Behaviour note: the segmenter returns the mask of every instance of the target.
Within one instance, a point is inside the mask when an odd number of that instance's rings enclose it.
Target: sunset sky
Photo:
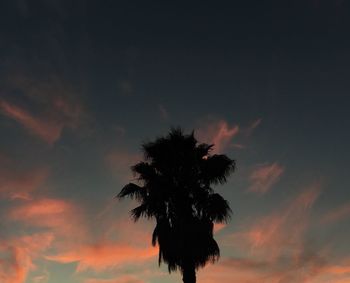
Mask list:
[[[158,267],[157,249],[151,246],[152,221],[143,220],[135,224],[129,217],[129,210],[137,204],[129,200],[118,201],[113,198],[125,184],[133,179],[129,167],[141,159],[140,144],[167,133],[171,126],[181,126],[187,134],[194,129],[198,141],[215,144],[214,153],[224,153],[237,161],[237,169],[226,185],[215,187],[230,203],[234,213],[228,225],[217,225],[215,237],[221,248],[221,257],[218,263],[208,265],[198,272],[198,283],[350,283],[350,180],[349,175],[350,149],[350,79],[350,2],[342,0],[248,1],[176,1],[4,0],[0,5],[0,283],[181,283],[180,273],[168,274],[166,266]]]

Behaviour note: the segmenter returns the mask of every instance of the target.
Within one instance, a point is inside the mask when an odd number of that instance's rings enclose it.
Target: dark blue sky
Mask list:
[[[99,1],[17,0],[0,2],[0,212],[0,277],[7,283],[59,283],[142,283],[175,282],[180,279],[175,275],[167,276],[165,268],[158,270],[154,253],[149,244],[152,223],[133,224],[128,218],[128,210],[133,204],[113,202],[113,197],[130,178],[129,166],[140,159],[140,143],[166,133],[170,126],[181,126],[188,132],[194,128],[199,141],[216,143],[216,152],[224,152],[237,160],[237,171],[223,188],[217,188],[230,202],[235,213],[231,223],[224,227],[217,227],[217,238],[223,252],[222,261],[199,272],[200,282],[276,282],[299,283],[350,282],[350,261],[348,248],[350,205],[348,172],[350,135],[349,95],[350,89],[350,71],[349,2],[344,0],[264,1]]]

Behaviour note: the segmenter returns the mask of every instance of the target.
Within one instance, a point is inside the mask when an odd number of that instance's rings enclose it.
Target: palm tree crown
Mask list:
[[[213,237],[213,224],[225,222],[229,219],[231,212],[228,202],[220,195],[214,192],[212,185],[225,183],[228,177],[235,167],[235,161],[224,155],[210,154],[213,146],[204,143],[198,144],[193,132],[189,135],[183,134],[182,129],[171,129],[167,136],[158,138],[153,142],[144,143],[142,146],[144,154],[144,161],[139,162],[131,168],[137,178],[138,184],[130,183],[125,186],[118,195],[119,198],[129,197],[138,201],[140,205],[132,210],[131,214],[135,221],[142,217],[156,219],[156,226],[153,233],[152,240],[153,245],[159,244],[159,265],[162,261],[168,264],[169,272],[179,269],[183,275],[183,282],[188,283],[196,283],[195,270],[203,266],[209,261],[215,262],[219,257],[220,253],[218,245]]]

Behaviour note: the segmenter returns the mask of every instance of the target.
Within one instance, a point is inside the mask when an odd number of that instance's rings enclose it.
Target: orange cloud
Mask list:
[[[214,229],[213,229],[215,234],[224,229],[227,225],[228,224],[222,223],[214,223]]]
[[[349,274],[342,271],[348,272],[346,268],[337,273],[338,269],[337,265],[328,264],[324,259],[317,254],[309,254],[305,253],[300,257],[298,262],[285,258],[277,262],[270,262],[263,259],[262,261],[256,259],[236,258],[228,258],[223,260],[217,264],[209,266],[198,273],[198,281],[205,283],[223,282],[224,283],[237,282],[252,283],[256,282],[269,283],[313,283],[346,282]]]
[[[86,283],[143,283],[145,282],[135,277],[131,276],[122,276],[115,279],[88,279],[83,282]]]
[[[199,273],[199,280],[204,283],[225,282],[249,282],[302,283],[318,283],[324,281],[318,281],[323,276],[336,276],[335,271],[337,270],[341,271],[346,269],[337,269],[334,263],[328,263],[328,247],[315,247],[311,244],[307,243],[305,237],[309,228],[311,208],[320,194],[321,184],[316,182],[305,188],[297,195],[285,203],[277,207],[270,214],[260,217],[252,223],[246,225],[242,232],[233,234],[224,237],[224,246],[234,248],[236,254],[241,254],[245,257],[227,258],[213,266],[210,266]],[[347,263],[340,266],[346,267]]]
[[[42,252],[48,249],[53,239],[53,235],[50,233],[39,233],[36,234],[15,238],[5,239],[0,240],[0,281],[3,283],[23,283],[26,279],[29,271],[37,269],[35,262],[36,259],[40,258]]]
[[[321,223],[324,224],[334,223],[334,222],[342,220],[350,216],[350,203],[348,202],[337,208],[330,211],[323,216],[321,220]]]
[[[109,242],[117,242],[124,245],[133,245],[139,247],[149,247],[151,244],[152,235],[154,228],[155,224],[151,221],[138,221],[136,224],[129,216],[127,211],[124,212],[125,217],[117,219],[115,219],[116,211],[110,211],[110,215],[104,216],[104,221],[102,229],[103,233],[100,234],[102,240]],[[128,212],[131,208],[129,205]]]
[[[23,107],[2,99],[0,101],[0,113],[16,121],[25,128],[28,132],[49,144],[52,144],[60,138],[62,133],[63,129],[67,127],[73,129],[79,125],[84,115],[81,105],[68,99],[60,94],[55,95],[49,92],[37,94],[37,92],[31,93],[31,88],[22,90],[42,109],[38,114]],[[29,87],[36,89],[35,87],[31,86]]]
[[[91,224],[87,222],[81,209],[72,202],[63,199],[43,198],[22,201],[10,209],[7,215],[7,220],[24,224],[28,228],[43,229],[52,235],[50,254],[44,253],[41,255],[44,259],[60,263],[77,263],[76,272],[82,272],[88,270],[92,270],[99,272],[126,264],[142,263],[158,254],[158,249],[151,246],[150,240],[151,234],[150,226],[147,234],[140,226],[133,223],[130,219],[116,220],[112,217],[107,217],[96,219],[90,219]],[[99,233],[95,235],[90,226],[94,224],[94,230],[99,229]]]
[[[0,157],[0,197],[4,197],[14,199],[18,198],[23,199],[29,199],[31,193],[38,189],[39,187],[43,185],[46,180],[48,176],[48,172],[47,168],[39,168],[27,170],[28,171],[18,169],[11,161]]]
[[[14,105],[2,100],[0,103],[0,111],[5,115],[15,120],[19,123],[31,133],[50,144],[54,143],[60,136],[64,125],[61,123],[57,123],[52,121],[48,121],[42,118],[37,117],[32,114],[26,110],[18,106]]]
[[[252,184],[251,185],[248,189],[249,192],[254,192],[260,194],[264,194],[271,190],[272,186],[277,183],[281,176],[284,172],[284,167],[275,162],[276,163],[262,165],[257,167],[251,174],[249,178]]]
[[[248,232],[248,239],[253,249],[261,250],[272,258],[279,258],[285,250],[290,248],[291,250],[298,251],[303,244],[303,236],[308,225],[308,217],[310,209],[320,193],[320,184],[316,183],[305,189],[293,199],[283,208],[259,219],[250,229]]]
[[[196,132],[197,137],[200,142],[205,142],[209,144],[214,144],[214,151],[219,153],[225,151],[228,147],[232,146],[232,139],[238,134],[239,130],[239,126],[237,125],[230,127],[227,122],[223,120],[217,121],[212,121],[199,128]]]
[[[75,239],[85,240],[87,233],[87,226],[79,207],[72,202],[62,199],[42,198],[23,202],[15,206],[10,209],[7,216],[9,220],[20,222],[29,227],[45,228],[54,233],[56,238],[66,241],[66,239],[70,236],[73,243]]]
[[[101,271],[121,265],[133,263],[142,262],[151,258],[152,258],[158,254],[158,249],[153,247],[145,248],[138,248],[133,246],[123,245],[116,243],[112,243],[104,242],[106,243],[101,243],[81,246],[80,248],[62,254],[45,257],[50,260],[62,263],[67,263],[78,262],[77,271],[78,272],[84,271],[89,269],[97,271]]]
[[[303,236],[308,226],[308,216],[312,205],[320,194],[320,184],[316,183],[309,186],[296,196],[282,206],[277,208],[269,214],[261,217],[249,225],[245,232],[238,233],[232,235],[233,237],[229,241],[237,242],[240,246],[248,247],[253,254],[257,253],[264,256],[264,258],[277,259],[287,250],[298,251],[302,244]]]

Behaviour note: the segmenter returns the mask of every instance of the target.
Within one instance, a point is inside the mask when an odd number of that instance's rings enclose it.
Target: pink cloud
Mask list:
[[[145,232],[140,225],[136,225],[129,219],[122,219],[116,220],[112,217],[105,217],[101,220],[93,219],[94,230],[98,229],[100,233],[93,235],[91,224],[87,222],[83,212],[74,202],[61,199],[47,198],[40,198],[27,201],[22,201],[10,209],[6,216],[8,221],[20,223],[29,228],[43,229],[52,235],[52,241],[50,247],[50,254],[44,253],[41,255],[44,259],[60,263],[77,263],[76,272],[82,272],[88,270],[93,270],[99,272],[128,264],[143,263],[154,257],[158,254],[158,249],[151,246],[150,240],[151,234],[151,230]]]
[[[97,271],[102,271],[121,265],[142,262],[154,257],[158,254],[158,250],[154,247],[142,248],[114,243],[101,243],[81,246],[77,249],[53,256],[47,256],[46,258],[50,260],[62,263],[67,263],[78,262],[77,271],[81,272],[89,269]]]
[[[83,282],[85,283],[144,283],[145,281],[139,279],[133,276],[128,276],[127,274],[126,276],[122,276],[115,279],[88,279]]]
[[[239,130],[239,126],[237,125],[233,126],[229,126],[227,122],[223,120],[217,121],[211,121],[202,126],[196,131],[196,135],[200,142],[205,142],[209,144],[214,144],[214,151],[220,153],[224,151],[228,148],[232,146],[232,139],[238,134]]]
[[[227,239],[226,243],[236,243],[243,247],[250,250],[253,255],[256,254],[266,259],[277,259],[281,257],[285,251],[292,252],[297,252],[301,250],[303,246],[303,237],[308,227],[309,221],[309,216],[312,206],[320,194],[321,184],[315,183],[304,189],[296,196],[273,211],[269,214],[260,217],[245,228],[243,227],[243,232],[233,234]]]
[[[350,217],[350,203],[348,202],[328,212],[322,217],[321,222],[323,224],[328,224],[336,222],[344,219]]]
[[[262,118],[259,118],[257,119],[251,123],[248,127],[244,129],[245,135],[248,136],[252,135],[252,134],[257,127],[260,126],[261,122],[262,122]]]
[[[269,215],[260,218],[249,230],[247,234],[247,238],[250,243],[252,250],[261,251],[271,258],[279,258],[284,250],[290,248],[295,251],[299,251],[302,245],[303,236],[308,225],[308,217],[310,209],[320,193],[320,184],[315,183],[302,191],[283,208],[281,208]]]
[[[215,223],[214,225],[214,229],[213,229],[215,234],[219,232],[224,229],[227,225],[228,224],[222,223]]]
[[[30,270],[36,270],[35,260],[41,257],[42,252],[48,249],[53,239],[53,235],[50,233],[40,233],[36,234],[13,238],[0,240],[0,281],[4,283],[24,283]]]
[[[262,165],[258,166],[250,175],[249,178],[252,184],[251,185],[248,189],[249,192],[254,192],[260,194],[264,194],[271,190],[271,189],[275,183],[276,184],[284,172],[284,167],[275,162],[276,163]]]
[[[88,235],[87,225],[83,216],[81,209],[74,203],[63,199],[45,198],[40,198],[22,202],[9,209],[7,216],[8,220],[19,222],[28,227],[46,228],[49,231],[54,233],[56,240],[62,240],[66,246],[70,242],[69,237],[71,238],[71,242],[79,238],[81,242],[86,239],[86,235]]]
[[[317,280],[322,276],[332,276],[336,273],[330,271],[330,267],[337,266],[333,263],[327,263],[328,247],[320,247],[315,249],[311,246],[306,244],[305,237],[310,226],[310,217],[311,209],[320,194],[321,184],[316,182],[305,188],[299,194],[277,207],[268,214],[260,217],[254,221],[243,226],[241,232],[225,236],[223,246],[227,248],[232,246],[237,254],[241,254],[245,257],[225,259],[214,266],[210,266],[203,271],[199,273],[199,280],[204,283],[225,282],[273,282],[277,283],[322,282]],[[348,266],[345,263],[341,266]]]
[[[0,113],[16,121],[31,134],[51,145],[57,141],[60,138],[64,128],[68,128],[75,129],[80,123],[84,114],[81,105],[75,102],[70,101],[66,98],[60,95],[47,95],[46,99],[41,99],[38,104],[43,110],[38,113],[34,113],[26,108],[7,101],[3,99],[0,102]]]
[[[20,107],[2,100],[0,103],[0,111],[6,116],[15,120],[31,133],[36,136],[50,144],[56,141],[60,136],[64,124],[59,123],[55,123],[52,121],[48,121],[41,118],[35,116],[28,111]]]
[[[150,221],[140,221],[136,223],[130,218],[127,211],[125,211],[125,217],[116,219],[114,215],[118,213],[111,211],[109,215],[104,216],[104,221],[102,229],[103,233],[100,234],[102,241],[112,242],[116,242],[125,245],[133,245],[139,247],[147,247],[151,245],[152,234],[154,229],[154,223]],[[130,211],[131,207],[127,210]]]
[[[36,168],[28,170],[21,170],[15,166],[12,161],[5,158],[0,158],[0,197],[15,199],[29,199],[31,196],[31,194],[44,184],[47,179],[49,173],[47,168]]]
[[[335,283],[347,283],[349,278],[349,269],[350,265],[327,263],[323,258],[316,254],[303,254],[303,256],[298,258],[299,262],[289,262],[287,257],[281,261],[272,263],[264,260],[260,261],[256,259],[236,258],[230,258],[224,259],[217,264],[209,266],[198,273],[198,282],[209,283],[221,282],[226,283],[235,282],[252,283],[256,282],[269,283],[326,283],[330,282]]]

